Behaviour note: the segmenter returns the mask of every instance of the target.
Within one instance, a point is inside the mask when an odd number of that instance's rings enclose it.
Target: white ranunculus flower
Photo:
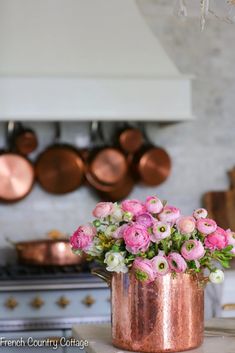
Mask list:
[[[117,252],[113,252],[111,251],[106,253],[104,263],[108,264],[107,265],[106,269],[111,272],[115,272],[119,273],[120,272],[124,273],[128,272],[128,269],[124,262],[124,257],[121,253]]]
[[[105,229],[105,233],[106,237],[112,237],[113,232],[115,232],[117,228],[118,227],[114,225],[110,225]]]
[[[217,284],[219,284],[223,282],[224,280],[224,272],[218,269],[216,270],[215,271],[210,273],[209,278],[210,282]]]
[[[110,217],[111,217],[111,221],[112,220],[115,222],[121,222],[123,218],[123,212],[120,206],[116,204],[114,204],[113,211]]]

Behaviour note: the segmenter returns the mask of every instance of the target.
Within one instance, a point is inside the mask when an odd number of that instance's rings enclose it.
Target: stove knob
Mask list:
[[[31,302],[30,304],[32,308],[33,307],[35,309],[39,309],[44,305],[44,301],[39,297],[41,296],[36,296]]]
[[[56,303],[57,303],[57,305],[63,309],[67,307],[70,303],[70,300],[64,296],[61,296]]]
[[[222,307],[222,309],[227,311],[231,310],[235,310],[235,303],[227,303],[229,304],[224,304]]]
[[[88,307],[92,306],[95,302],[95,300],[92,296],[88,295],[83,299],[82,303]]]
[[[14,297],[10,297],[6,300],[5,305],[8,309],[13,310],[17,307],[19,303],[17,301]]]

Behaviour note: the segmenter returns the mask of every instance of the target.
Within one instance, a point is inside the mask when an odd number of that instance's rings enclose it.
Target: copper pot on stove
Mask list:
[[[75,265],[79,265],[83,264],[86,260],[87,256],[84,254],[78,256],[78,255],[73,254],[69,240],[64,234],[56,230],[51,230],[53,231],[48,232],[48,239],[39,239],[30,241],[26,241],[14,242],[7,239],[15,248],[17,252],[18,262],[25,265],[56,266]]]

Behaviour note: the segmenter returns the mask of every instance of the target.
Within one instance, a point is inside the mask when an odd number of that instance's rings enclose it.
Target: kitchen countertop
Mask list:
[[[86,353],[129,353],[113,346],[111,342],[111,332],[109,324],[100,324],[94,325],[77,325],[73,327],[73,337],[80,340],[88,340],[89,344],[86,348]],[[196,349],[190,350],[191,353],[235,353],[235,319],[221,319],[218,324],[218,319],[214,319],[216,320],[211,320],[205,323],[205,326],[213,327],[215,322],[215,326],[219,327],[219,323],[223,324],[228,323],[228,328],[234,327],[234,336],[222,336],[222,332],[220,336],[208,336],[205,334],[204,342],[202,346]]]

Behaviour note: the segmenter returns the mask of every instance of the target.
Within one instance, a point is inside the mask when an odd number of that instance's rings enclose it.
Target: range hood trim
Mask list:
[[[191,78],[180,76],[179,77],[163,78],[83,78],[47,77],[0,77],[0,120],[7,120],[11,119],[24,121],[31,120],[80,120],[84,121],[89,120],[114,121],[123,120],[175,121],[192,119],[191,108]]]

